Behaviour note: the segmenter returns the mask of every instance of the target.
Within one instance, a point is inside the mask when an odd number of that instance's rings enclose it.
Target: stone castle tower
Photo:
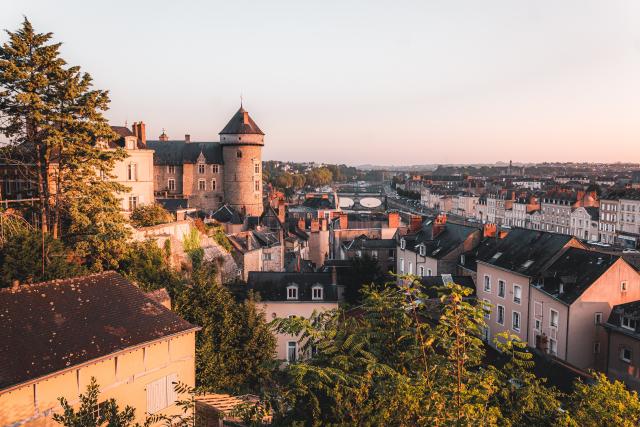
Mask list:
[[[234,208],[239,212],[254,216],[260,216],[263,212],[262,187],[262,165],[261,154],[264,143],[264,134],[245,110],[241,106],[229,122],[219,134],[223,157],[224,167],[223,166],[224,194],[225,203]]]

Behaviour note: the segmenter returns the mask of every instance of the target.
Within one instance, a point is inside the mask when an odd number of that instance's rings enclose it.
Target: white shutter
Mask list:
[[[167,403],[166,376],[151,383],[147,384],[147,412],[152,414],[166,407]]]
[[[175,390],[175,386],[178,381],[178,377],[177,373],[173,373],[166,377],[166,386],[167,406],[173,405],[178,398],[178,395]]]

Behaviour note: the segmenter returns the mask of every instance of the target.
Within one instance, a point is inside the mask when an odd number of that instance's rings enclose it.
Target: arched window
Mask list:
[[[237,158],[242,158],[242,152],[241,150],[237,150]]]

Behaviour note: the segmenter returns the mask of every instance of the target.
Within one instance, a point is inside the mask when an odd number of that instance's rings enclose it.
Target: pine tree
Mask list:
[[[109,99],[106,91],[92,89],[92,78],[75,66],[68,66],[59,53],[60,43],[51,43],[52,33],[36,33],[26,17],[21,28],[14,32],[7,31],[10,40],[0,48],[0,113],[4,119],[0,124],[0,132],[10,139],[10,148],[3,151],[3,160],[14,165],[31,181],[35,182],[40,208],[40,224],[43,235],[50,232],[56,239],[62,234],[66,241],[85,256],[91,268],[98,269],[115,266],[113,257],[119,255],[124,248],[124,240],[128,232],[118,206],[116,193],[126,188],[108,179],[115,162],[125,157],[124,149],[105,150],[98,145],[98,141],[111,141],[115,136],[102,114],[108,107]]]

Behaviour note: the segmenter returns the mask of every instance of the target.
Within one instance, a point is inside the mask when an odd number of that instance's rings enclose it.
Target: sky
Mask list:
[[[63,42],[62,57],[92,75],[97,88],[110,90],[111,106],[106,115],[115,126],[144,120],[149,139],[156,139],[164,128],[171,139],[218,140],[218,133],[237,110],[242,95],[244,106],[266,134],[263,159],[385,165],[559,161],[640,162],[640,3],[636,0],[522,0],[316,1],[106,0],[0,0],[0,29],[16,30],[26,15],[39,32],[53,32],[55,40]]]

